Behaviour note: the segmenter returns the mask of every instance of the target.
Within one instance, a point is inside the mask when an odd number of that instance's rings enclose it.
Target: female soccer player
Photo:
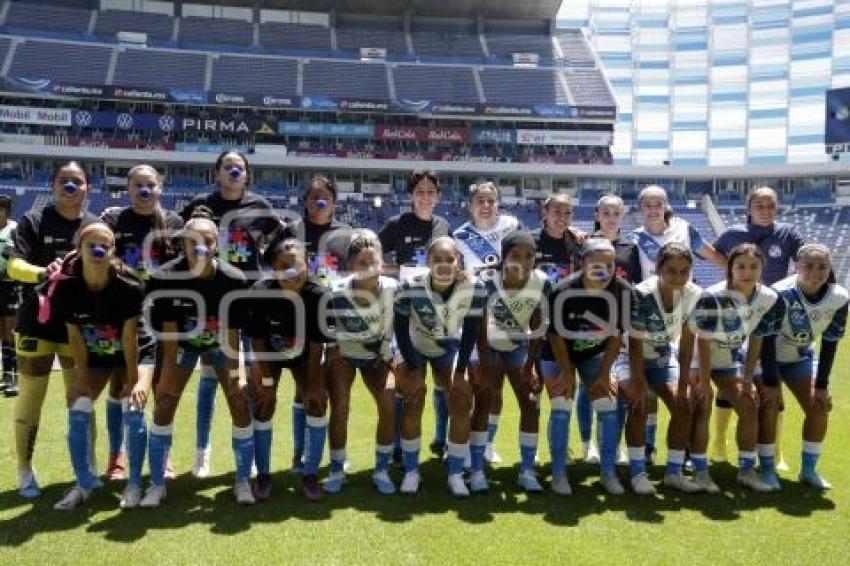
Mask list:
[[[421,419],[426,391],[426,370],[430,364],[436,387],[450,392],[458,357],[463,357],[465,366],[479,333],[479,322],[486,297],[483,285],[460,274],[460,255],[454,240],[446,235],[434,240],[426,249],[428,272],[414,276],[403,282],[395,305],[394,328],[402,362],[397,368],[397,388],[404,400],[402,431],[402,446],[405,475],[400,488],[401,493],[415,493],[420,485],[419,452],[421,441]],[[463,462],[468,441],[471,402],[466,414],[456,416],[466,423],[462,440],[455,434],[449,446],[449,488],[455,496],[467,496],[468,492],[461,475]]]
[[[109,226],[115,235],[115,254],[142,281],[146,280],[151,272],[177,255],[173,240],[185,222],[174,212],[163,209],[160,203],[163,187],[162,178],[154,167],[140,163],[129,170],[127,178],[127,190],[131,203],[128,207],[110,207],[101,214],[101,220]],[[122,404],[119,397],[122,385],[116,374],[109,387],[106,402],[106,410],[109,456],[105,477],[109,480],[124,480],[123,430]],[[139,371],[150,373],[154,368],[156,344],[153,338],[141,324],[138,329],[139,345]]]
[[[819,489],[830,489],[830,484],[815,471],[827,429],[828,415],[832,406],[829,385],[838,343],[844,336],[848,312],[848,290],[836,284],[829,249],[821,244],[806,244],[801,247],[796,258],[797,273],[773,285],[784,303],[784,312],[777,336],[766,338],[764,344],[764,389],[767,396],[775,399],[778,395],[779,376],[783,379],[798,401],[804,413],[802,462],[799,481]],[[762,480],[775,489],[780,489],[774,468],[773,447],[768,438],[768,443],[758,445]],[[819,356],[815,356],[813,345],[819,335],[821,339]]]
[[[585,385],[597,415],[597,425],[599,430],[601,481],[604,488],[611,494],[623,494],[624,490],[615,473],[619,428],[616,407],[616,384],[611,377],[611,370],[618,355],[629,314],[627,307],[631,292],[627,283],[614,275],[616,252],[614,246],[606,238],[592,237],[587,240],[582,249],[582,269],[557,285],[550,297],[550,317],[549,342],[560,371],[556,384],[568,403],[566,382],[574,381],[576,371]],[[559,443],[566,448],[566,439]],[[546,387],[554,389],[555,383]]]
[[[640,260],[636,245],[632,238],[622,233],[621,228],[626,212],[626,207],[623,201],[619,196],[609,194],[601,196],[596,205],[594,215],[594,233],[602,236],[610,241],[615,249],[615,275],[629,282],[636,284],[642,280]],[[584,461],[590,463],[598,463],[599,456],[597,446],[592,440],[593,409],[583,382],[579,382],[576,398],[576,410],[578,426],[583,449]],[[626,456],[621,456],[620,460],[624,461]]]
[[[330,350],[329,391],[332,417],[330,423],[329,437],[331,464],[329,476],[324,486],[326,492],[335,493],[340,491],[345,479],[344,465],[346,457],[347,425],[352,383],[358,370],[376,403],[378,415],[376,435],[376,462],[372,481],[379,492],[387,495],[395,493],[396,487],[389,475],[389,467],[392,456],[395,421],[394,416],[395,383],[389,364],[392,359],[391,344],[393,332],[393,305],[397,284],[394,279],[382,276],[382,248],[376,235],[370,230],[354,230],[347,252],[347,268],[352,274],[337,280],[333,286],[332,307],[337,347]]]
[[[624,401],[634,403],[644,392],[661,398],[671,414],[667,435],[668,457],[664,485],[687,492],[706,491],[714,493],[720,491],[709,476],[707,459],[705,453],[692,453],[691,458],[695,468],[695,477],[692,482],[683,475],[684,454],[689,442],[691,446],[706,446],[711,395],[708,343],[701,339],[698,343],[691,325],[693,313],[703,291],[691,279],[693,256],[691,250],[679,243],[672,242],[662,246],[658,255],[655,275],[636,286],[629,339],[629,366],[616,368]],[[652,493],[645,476],[644,424],[629,422],[626,433],[633,487],[637,493]],[[695,355],[700,355],[700,371],[692,382],[689,378],[691,362]]]
[[[40,210],[29,211],[19,222],[8,266],[9,277],[22,283],[22,299],[16,326],[16,351],[20,365],[19,386],[20,393],[15,406],[14,429],[18,462],[19,494],[26,498],[36,498],[41,494],[32,465],[32,456],[38,431],[42,406],[46,394],[49,377],[55,358],[59,357],[66,389],[70,387],[73,376],[73,360],[65,325],[59,321],[52,320],[45,324],[38,321],[39,301],[35,286],[60,268],[60,259],[73,249],[74,236],[82,225],[96,221],[96,217],[84,211],[84,204],[89,187],[87,174],[83,166],[76,162],[66,162],[56,167],[51,182],[55,201]]]
[[[0,391],[7,397],[17,397],[18,391],[17,360],[15,356],[13,331],[20,298],[20,284],[10,279],[7,270],[8,260],[13,246],[17,222],[11,219],[12,201],[8,195],[0,195],[0,357],[2,357],[2,378],[0,378]]]
[[[281,227],[281,223],[268,200],[246,189],[250,179],[249,163],[245,155],[236,150],[227,150],[218,155],[215,164],[216,191],[198,197],[189,202],[179,214],[187,222],[197,207],[203,206],[209,209],[221,235],[221,245],[219,251],[219,260],[243,271],[251,282],[262,278],[260,256],[263,243],[271,240]],[[218,381],[212,367],[202,359],[201,368],[201,378],[198,384],[196,412],[196,449],[192,472],[197,477],[207,477],[210,472],[210,431],[213,415]],[[243,348],[251,346],[245,342]]]
[[[538,382],[535,373],[535,364],[540,359],[544,319],[543,313],[551,287],[544,273],[534,268],[536,251],[533,237],[528,232],[514,231],[503,237],[501,247],[501,263],[498,269],[485,272],[482,276],[489,299],[485,317],[487,340],[487,349],[481,352],[481,368],[486,383],[498,385],[506,374],[517,399],[520,411],[520,443],[521,463],[518,483],[526,492],[541,492],[542,487],[537,478],[534,468],[537,445],[539,422]],[[471,487],[475,492],[487,489],[486,479],[483,474],[483,447],[471,441],[472,468]]]
[[[738,418],[736,437],[739,451],[739,464],[738,483],[758,492],[772,491],[771,486],[765,483],[754,470],[758,431],[758,393],[754,384],[754,373],[759,359],[763,337],[772,332],[782,311],[776,292],[760,283],[764,259],[758,247],[750,243],[734,247],[729,256],[726,279],[708,288],[698,304],[695,314],[700,336],[709,341],[711,378],[719,393],[732,403]],[[707,445],[691,445],[692,454],[703,455]],[[697,362],[692,362],[692,371]],[[695,468],[699,465],[695,460]]]
[[[520,228],[520,223],[515,217],[499,212],[500,189],[492,182],[482,182],[471,185],[468,200],[468,205],[471,219],[452,233],[463,256],[463,268],[467,273],[475,275],[485,266],[493,266],[499,262],[501,241],[506,234]],[[485,460],[492,463],[500,463],[501,457],[494,451],[493,442],[497,432],[501,410],[504,379],[501,376],[491,392],[490,408],[491,412],[488,418],[488,437]],[[477,352],[474,351],[470,371],[478,371]]]
[[[137,380],[137,325],[143,297],[141,285],[115,256],[115,240],[111,229],[104,223],[92,223],[82,228],[77,237],[76,252],[65,257],[59,270],[49,283],[39,316],[44,322],[55,318],[66,325],[74,361],[74,377],[67,398],[69,409],[68,445],[77,482],[55,506],[56,510],[71,510],[88,499],[95,485],[95,478],[89,466],[91,417],[94,401],[111,380],[121,383],[119,397],[126,409],[123,425],[127,426],[130,467],[130,477],[120,504],[122,508],[137,507],[141,493],[141,475],[147,437],[144,416],[144,403],[137,404],[128,397]]]
[[[226,307],[226,299],[233,297],[231,293],[245,290],[247,285],[243,272],[215,258],[219,234],[214,222],[210,218],[195,217],[185,224],[182,240],[183,256],[167,263],[149,278],[148,298],[152,303],[154,327],[163,329],[158,343],[162,350],[160,380],[156,387],[154,415],[149,437],[149,453],[151,484],[141,502],[142,507],[158,507],[166,496],[164,480],[165,465],[172,438],[172,424],[179,400],[199,358],[203,355],[213,368],[224,391],[233,421],[232,442],[236,463],[236,479],[234,493],[238,504],[251,504],[255,502],[249,481],[254,453],[253,429],[245,391],[244,380],[239,371],[239,349],[238,330],[243,323],[237,316],[239,309]]]
[[[317,480],[317,472],[323,454],[327,424],[327,393],[322,360],[326,339],[321,331],[320,314],[326,306],[330,291],[316,279],[309,276],[306,247],[301,241],[291,238],[276,243],[265,252],[274,274],[252,285],[245,334],[252,338],[253,354],[251,377],[254,405],[255,458],[258,472],[254,492],[256,500],[268,500],[271,495],[270,467],[272,443],[272,419],[276,406],[277,387],[284,367],[289,369],[295,381],[306,413],[300,448],[309,448],[304,456],[302,475],[302,491],[309,500],[321,500],[322,492]]]

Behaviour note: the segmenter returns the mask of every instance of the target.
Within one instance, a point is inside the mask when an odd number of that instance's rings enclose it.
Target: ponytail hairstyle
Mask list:
[[[733,266],[735,261],[738,257],[747,256],[754,257],[758,259],[763,267],[764,266],[765,260],[763,255],[759,248],[755,244],[749,243],[744,243],[734,247],[731,251],[727,260],[726,279],[727,288],[731,289],[733,286]]]
[[[625,204],[622,198],[614,194],[606,194],[600,197],[595,206],[594,213],[598,213],[602,206],[609,204],[616,206],[625,213]],[[598,233],[601,229],[601,223],[594,217],[594,224],[593,233]]]
[[[773,200],[778,210],[779,204],[779,200],[776,192],[771,186],[762,186],[753,190],[746,198],[746,208],[747,212],[746,219],[748,224],[750,224],[752,220],[750,209],[752,203],[756,198],[763,197],[767,197]]]
[[[383,253],[382,248],[379,238],[372,230],[366,229],[356,229],[352,231],[346,254],[346,262],[350,261],[360,253],[365,250],[373,248],[380,257]]]
[[[553,203],[560,203],[568,205],[571,211],[573,210],[573,202],[570,196],[564,193],[556,193],[546,198],[541,206],[542,216],[544,217],[543,224],[543,228],[546,228],[545,221],[545,214]]]
[[[418,184],[424,180],[429,181],[436,188],[438,192],[443,192],[439,182],[438,174],[433,170],[414,170],[408,178],[406,189],[409,194],[412,194],[414,190],[418,185]]]
[[[267,249],[264,255],[264,259],[267,264],[271,266],[281,253],[288,252],[294,252],[299,254],[307,262],[307,250],[305,244],[296,238],[288,237],[273,243]]]
[[[669,242],[660,248],[656,261],[656,273],[659,273],[661,269],[668,260],[679,258],[683,258],[687,260],[690,266],[693,266],[694,260],[693,253],[688,246],[678,242]]]
[[[128,171],[127,178],[127,184],[128,188],[133,177],[138,173],[143,171],[151,173],[155,176],[160,192],[163,190],[163,179],[157,169],[151,165],[147,164],[137,164]],[[162,206],[159,198],[157,198],[153,216],[153,229],[159,234],[164,234],[167,229],[167,220],[166,213]],[[169,257],[173,251],[172,239],[166,236],[157,238],[156,243],[161,246],[165,257]]]
[[[501,199],[501,191],[494,181],[481,181],[481,182],[477,182],[470,185],[468,196],[468,201],[471,202],[478,193],[483,190],[490,190],[494,192],[496,201],[498,204]]]
[[[217,157],[215,164],[215,169],[216,175],[220,175],[220,170],[224,163],[225,157],[232,155],[239,157],[243,161],[246,180],[245,186],[247,187],[251,181],[250,166],[246,156],[243,152],[235,148],[230,148],[220,153]]]
[[[50,179],[51,189],[62,170],[68,167],[73,167],[79,169],[83,174],[87,186],[89,185],[90,179],[87,171],[81,162],[74,160],[57,163],[54,167]]]
[[[445,244],[450,248],[457,259],[461,257],[455,239],[449,236],[440,236],[433,239],[428,245],[426,249],[426,257],[429,257],[432,253],[434,249],[441,245]]]
[[[663,199],[665,207],[664,216],[664,221],[666,226],[670,227],[670,222],[675,213],[670,205],[667,194],[664,188],[658,185],[649,185],[640,191],[638,198],[638,207],[644,199],[651,196],[661,197]]]
[[[798,262],[807,257],[817,254],[823,255],[825,257],[830,268],[830,272],[826,284],[835,284],[837,281],[832,260],[832,254],[828,247],[822,244],[816,243],[809,243],[802,246],[798,251],[795,257],[795,262]]]

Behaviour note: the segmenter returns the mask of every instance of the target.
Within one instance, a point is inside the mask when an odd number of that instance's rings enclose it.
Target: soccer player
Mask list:
[[[772,487],[763,481],[755,471],[756,448],[758,432],[758,392],[754,383],[754,373],[759,359],[763,337],[772,332],[782,311],[776,292],[760,283],[764,262],[761,252],[755,244],[742,244],[733,248],[729,256],[726,279],[708,288],[698,304],[695,314],[699,337],[709,341],[711,378],[720,394],[731,402],[738,417],[737,436],[739,466],[738,483],[755,491],[762,492],[772,491]],[[692,454],[702,455],[708,446],[691,445]],[[695,357],[692,368],[699,363]]]
[[[281,227],[280,221],[274,213],[268,200],[247,190],[249,179],[249,163],[243,154],[235,150],[227,150],[218,155],[215,165],[217,190],[195,198],[186,205],[179,215],[187,222],[197,207],[203,206],[211,211],[213,221],[217,224],[222,240],[219,252],[219,259],[244,272],[250,280],[260,279],[261,246],[271,240]],[[212,367],[202,359],[201,376],[198,386],[196,412],[196,451],[192,470],[195,477],[207,477],[210,472],[210,429],[212,421],[218,380]],[[242,347],[250,347],[247,341]]]
[[[614,275],[615,270],[616,250],[607,238],[592,237],[587,239],[582,249],[581,270],[557,285],[550,296],[550,317],[549,342],[561,373],[557,380],[574,380],[576,371],[584,383],[596,412],[600,450],[601,484],[610,494],[623,494],[624,490],[616,475],[617,446],[619,441],[619,429],[616,401],[617,394],[611,371],[621,346],[622,338],[629,315],[628,306],[632,290],[626,281]]]
[[[829,379],[833,369],[838,343],[844,336],[848,312],[848,290],[836,284],[829,249],[822,244],[806,244],[799,249],[796,259],[796,274],[773,285],[784,303],[784,312],[777,336],[765,338],[764,349],[763,395],[770,400],[767,404],[775,407],[780,376],[793,393],[805,415],[802,434],[803,444],[799,481],[819,489],[830,489],[830,484],[815,471],[827,429],[828,417],[832,404],[829,388]],[[778,490],[780,486],[773,469],[773,445],[768,441],[759,445],[759,456],[763,481]],[[819,336],[821,340],[819,355],[815,355],[813,345]]]
[[[15,355],[13,330],[15,322],[15,317],[20,301],[20,285],[9,278],[7,270],[8,261],[13,247],[17,222],[11,219],[12,201],[8,195],[0,195],[0,352],[2,356],[2,378],[0,378],[0,391],[7,397],[15,397],[18,393],[17,359]]]
[[[508,233],[520,228],[520,223],[515,217],[499,212],[500,189],[490,181],[473,184],[470,188],[468,203],[471,219],[455,230],[453,234],[463,257],[463,268],[467,273],[475,275],[485,266],[493,266],[500,261],[501,240]],[[492,463],[501,462],[501,458],[494,449],[493,442],[497,432],[501,409],[504,378],[500,377],[493,390],[487,394],[492,396],[490,403],[491,412],[488,418],[488,439],[485,454],[485,461]],[[477,352],[474,351],[469,371],[479,371],[477,360]]]
[[[777,194],[771,187],[762,186],[751,192],[747,198],[747,223],[730,227],[723,232],[714,243],[714,247],[726,257],[736,245],[749,242],[758,246],[766,260],[761,283],[770,286],[783,279],[788,275],[790,266],[798,251],[806,242],[796,227],[790,224],[777,222],[779,203]],[[712,458],[719,461],[727,461],[726,448],[727,431],[732,412],[731,404],[719,396],[716,400],[712,438]],[[781,435],[784,411],[780,387],[779,411],[775,426],[776,430],[776,466],[781,472],[789,469],[783,458],[781,447]],[[772,422],[773,417],[767,415],[766,419]]]
[[[330,287],[344,269],[345,256],[351,235],[351,227],[335,218],[337,190],[332,181],[325,176],[317,175],[311,179],[304,197],[304,216],[287,224],[269,246],[267,254],[276,252],[277,247],[287,239],[295,238],[302,242],[306,248],[308,271],[311,276],[315,276],[321,284]],[[293,452],[292,469],[297,473],[302,473],[307,423],[307,413],[304,406],[300,389],[301,380],[296,380],[295,393],[291,409],[293,428]],[[266,257],[266,263],[271,264],[273,258]]]
[[[252,286],[245,334],[252,338],[254,359],[251,368],[251,384],[254,402],[255,457],[258,473],[254,490],[255,498],[261,502],[271,497],[270,467],[272,444],[272,418],[275,412],[277,388],[283,369],[289,369],[297,384],[305,415],[300,449],[308,448],[303,460],[302,491],[309,500],[322,499],[322,492],[317,480],[317,472],[323,454],[327,424],[327,393],[322,360],[326,339],[321,331],[320,317],[329,297],[330,290],[309,274],[306,247],[300,240],[289,238],[274,244],[265,252],[274,273]]]
[[[331,459],[330,472],[324,487],[325,492],[336,493],[341,490],[345,479],[344,465],[346,457],[347,425],[352,384],[358,370],[375,401],[378,414],[373,482],[378,492],[387,495],[395,493],[396,487],[388,473],[393,451],[395,395],[395,381],[390,372],[390,363],[392,359],[391,344],[393,333],[393,304],[398,282],[382,275],[382,248],[376,234],[369,230],[361,229],[354,231],[348,247],[346,262],[350,274],[334,282],[331,303],[331,312],[335,326],[336,348],[331,348],[328,355],[330,360],[329,389],[332,418],[330,422],[329,437]]]
[[[407,191],[411,198],[412,210],[392,217],[379,231],[378,235],[385,253],[384,274],[398,278],[403,282],[410,275],[425,266],[425,251],[430,242],[439,237],[449,235],[449,225],[446,219],[433,213],[440,200],[442,192],[436,172],[429,170],[415,170],[408,179]],[[433,393],[433,405],[435,413],[435,434],[430,446],[431,453],[442,457],[446,447],[446,436],[448,417],[448,407],[446,395],[448,382],[436,381]],[[399,411],[399,398],[397,398],[396,416],[399,426],[403,417],[403,411]]]
[[[551,286],[545,274],[534,268],[536,249],[532,234],[522,231],[515,231],[506,235],[501,242],[501,261],[498,269],[485,271],[482,275],[488,300],[485,318],[487,339],[486,349],[480,352],[481,369],[486,383],[494,384],[497,389],[506,374],[517,399],[520,411],[520,446],[521,462],[518,483],[521,488],[530,493],[542,492],[542,487],[533,468],[537,449],[539,421],[539,389],[534,367],[540,358],[545,320],[544,312]],[[483,472],[484,446],[471,442],[472,467],[471,486],[472,491],[482,491],[488,488]]]
[[[69,410],[68,445],[77,482],[54,507],[58,510],[71,510],[89,498],[95,486],[95,477],[90,468],[89,455],[93,448],[90,444],[90,430],[93,405],[104,388],[112,381],[120,382],[119,407],[124,406],[123,425],[127,425],[130,468],[130,477],[120,504],[122,508],[136,507],[140,502],[142,468],[147,438],[143,405],[132,404],[129,395],[138,380],[137,365],[137,327],[143,296],[141,284],[115,255],[115,240],[111,229],[104,223],[92,223],[82,228],[77,237],[76,252],[66,256],[56,277],[52,277],[47,287],[39,318],[44,321],[56,319],[66,325],[74,361],[74,376],[67,398]]]
[[[163,209],[160,203],[163,187],[162,178],[154,167],[140,163],[129,170],[127,178],[127,191],[131,202],[130,206],[108,208],[101,214],[101,220],[111,228],[115,237],[115,254],[140,280],[145,281],[151,272],[178,255],[173,240],[184,225],[182,218],[173,211]],[[123,438],[121,391],[122,384],[115,373],[114,378],[110,383],[106,400],[106,409],[109,455],[105,477],[109,480],[125,480],[124,456],[122,452]],[[155,365],[156,346],[154,338],[145,330],[144,324],[140,324],[138,329],[139,347],[139,372],[152,372]]]
[[[641,268],[641,281],[655,274],[655,267],[658,252],[663,245],[669,242],[678,242],[690,248],[697,256],[719,265],[726,265],[726,258],[711,245],[705,241],[697,229],[685,220],[674,215],[665,190],[658,185],[649,185],[639,193],[638,202],[644,223],[633,232],[633,237],[638,249]],[[657,400],[651,399],[648,409],[646,438],[647,442],[646,451],[648,461],[652,462],[654,456],[657,419]]]
[[[671,414],[667,435],[668,457],[664,485],[687,492],[706,491],[714,493],[720,491],[709,476],[707,456],[703,453],[692,453],[691,458],[695,468],[695,476],[693,481],[683,475],[684,454],[690,440],[691,446],[705,446],[711,397],[709,370],[709,346],[704,340],[697,341],[691,324],[693,313],[702,293],[701,288],[691,281],[693,255],[690,249],[679,243],[673,242],[663,245],[657,256],[656,274],[636,286],[629,339],[629,367],[614,368],[621,378],[619,385],[627,402],[640,396],[642,388],[651,396],[660,397]],[[650,493],[645,481],[644,427],[630,425],[627,434],[632,483],[636,492]],[[692,383],[689,378],[691,362],[695,355],[700,355],[700,369]]]
[[[166,459],[171,445],[173,420],[181,395],[200,357],[204,356],[212,367],[224,391],[233,422],[232,443],[236,464],[235,498],[238,504],[251,504],[255,502],[249,481],[254,454],[254,442],[252,421],[245,390],[245,381],[239,369],[239,345],[238,332],[242,324],[236,307],[225,308],[225,301],[234,292],[245,290],[247,286],[244,274],[236,268],[216,258],[219,234],[215,223],[208,217],[201,216],[202,209],[185,226],[181,243],[184,255],[167,263],[151,275],[148,281],[148,299],[152,304],[153,327],[163,329],[158,345],[162,349],[160,379],[156,387],[154,415],[149,437],[149,458],[152,482],[140,504],[144,507],[158,507],[166,496],[164,477]]]
[[[67,392],[73,378],[73,360],[65,325],[55,319],[44,324],[38,321],[39,299],[35,287],[59,270],[61,258],[73,249],[74,236],[82,225],[98,220],[83,210],[89,186],[88,176],[82,164],[73,161],[59,164],[54,171],[51,182],[54,201],[42,209],[28,212],[19,222],[7,270],[9,278],[22,283],[22,299],[16,323],[16,349],[19,365],[19,396],[16,402],[14,420],[20,495],[29,499],[39,497],[40,489],[31,463],[39,426],[41,411],[55,357],[59,357]]]
[[[615,275],[635,285],[642,280],[640,260],[636,244],[631,237],[622,233],[621,228],[626,212],[626,206],[619,196],[608,194],[602,196],[597,202],[594,213],[594,233],[603,236],[611,242],[615,249]],[[575,405],[579,431],[583,449],[584,462],[596,464],[599,460],[598,449],[592,438],[593,410],[583,382],[579,382]],[[626,457],[621,455],[620,460],[625,461]]]
[[[419,453],[421,441],[421,419],[426,391],[426,370],[430,364],[436,386],[451,392],[453,373],[459,365],[465,367],[479,333],[479,324],[486,298],[483,284],[462,274],[460,270],[460,256],[453,238],[441,236],[431,242],[426,251],[428,271],[423,274],[417,274],[402,283],[395,305],[394,328],[401,359],[396,372],[396,388],[404,400],[402,428],[402,446],[405,475],[400,487],[401,493],[416,493],[420,484]],[[469,494],[461,474],[468,442],[471,402],[465,414],[453,413],[452,419],[458,418],[466,422],[462,434],[455,434],[449,446],[449,488],[455,496],[463,497]],[[479,411],[479,421],[486,422],[486,412]],[[444,410],[448,413],[449,407],[447,402]],[[458,379],[466,381],[462,374]]]

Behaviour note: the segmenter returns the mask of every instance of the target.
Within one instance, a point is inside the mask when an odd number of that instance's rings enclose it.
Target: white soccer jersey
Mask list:
[[[381,276],[379,278],[377,298],[363,305],[354,298],[360,295],[353,289],[354,274],[340,278],[333,283],[332,312],[336,327],[336,338],[342,357],[360,360],[369,360],[379,357],[386,361],[391,360],[391,350],[393,310],[397,282],[392,278]]]
[[[798,286],[797,275],[793,275],[774,284],[773,288],[784,301],[785,311],[777,338],[777,361],[782,364],[792,363],[813,356],[812,344],[819,337],[828,341],[838,341],[845,335],[846,315],[844,308],[850,298],[846,289],[840,285],[832,284],[824,297],[816,303],[809,302]]]
[[[411,341],[418,352],[429,358],[437,358],[446,353],[444,346],[451,344],[456,347],[460,340],[464,319],[470,315],[481,316],[486,299],[483,284],[476,280],[457,283],[450,296],[445,301],[440,294],[431,289],[430,274],[416,276],[403,284],[396,305],[396,311],[409,316]]]
[[[771,333],[777,322],[772,319],[775,314],[781,314],[781,309],[774,308],[778,300],[777,292],[758,283],[754,296],[750,302],[746,303],[740,294],[726,291],[726,281],[721,281],[707,289],[699,301],[694,313],[701,336],[709,340],[711,370],[727,370],[742,367],[745,357],[746,342],[750,336],[761,337]],[[694,356],[692,367],[698,367],[698,357]]]
[[[483,265],[499,262],[501,251],[501,242],[505,235],[519,228],[519,222],[515,217],[508,215],[500,215],[495,224],[490,230],[482,230],[474,227],[471,222],[466,222],[454,232],[453,236],[462,255],[464,271],[475,275],[475,269]]]
[[[486,307],[488,318],[487,333],[489,346],[495,350],[507,352],[515,350],[519,344],[527,339],[528,329],[533,313],[546,301],[551,288],[546,275],[540,270],[535,269],[522,289],[506,291],[502,284],[502,273],[497,271],[488,272],[484,282],[488,299]]]
[[[671,242],[681,243],[696,252],[705,245],[700,233],[684,219],[673,216],[668,227],[661,235],[651,234],[642,226],[633,231],[632,237],[638,249],[641,267],[642,279],[645,280],[655,274],[657,256],[662,247]]]
[[[642,338],[643,357],[647,365],[653,367],[663,367],[676,364],[682,325],[689,320],[702,294],[702,289],[692,282],[688,283],[682,291],[678,302],[672,311],[664,311],[659,290],[659,277],[653,276],[635,287],[635,299],[632,311],[632,324],[637,331],[641,331],[638,337]]]

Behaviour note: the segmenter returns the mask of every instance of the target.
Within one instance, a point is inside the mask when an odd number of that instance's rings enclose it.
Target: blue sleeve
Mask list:
[[[831,322],[823,333],[822,338],[823,341],[836,342],[840,341],[844,337],[848,313],[848,303],[845,303],[843,307],[836,311]]]
[[[731,240],[731,233],[729,230],[725,230],[715,241],[713,244],[714,248],[725,256],[728,256],[733,246]]]
[[[460,373],[464,372],[469,364],[469,360],[477,339],[480,328],[481,316],[473,316],[469,313],[465,318],[463,324],[455,372]]]
[[[761,352],[762,379],[765,385],[773,387],[779,385],[779,375],[776,354],[776,335],[766,336],[763,341]]]
[[[820,352],[818,360],[818,365],[815,383],[816,389],[826,389],[829,384],[829,379],[832,369],[837,349],[838,342],[822,340]]]
[[[689,223],[688,227],[690,242],[691,250],[696,254],[700,249],[706,245],[706,243],[702,236],[696,227]]]
[[[753,331],[752,335],[757,338],[762,338],[775,335],[779,333],[786,310],[785,301],[780,295],[774,304],[762,317],[758,324]]]
[[[411,369],[418,369],[421,365],[421,359],[412,342],[410,335],[410,320],[409,315],[406,315],[398,310],[395,310],[394,317],[394,328],[397,344],[405,362]]]

